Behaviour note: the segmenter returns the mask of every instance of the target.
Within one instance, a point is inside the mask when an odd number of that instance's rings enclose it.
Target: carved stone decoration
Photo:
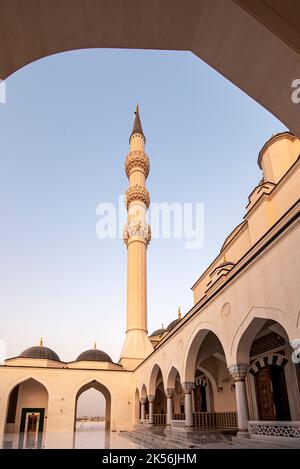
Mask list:
[[[183,382],[182,385],[183,390],[184,394],[188,394],[191,393],[194,388],[195,387],[194,382]]]
[[[131,222],[126,224],[123,231],[123,239],[125,244],[128,245],[129,239],[133,237],[137,237],[145,240],[146,244],[148,245],[151,239],[151,228],[149,224],[140,222],[141,221],[136,221],[138,222]]]
[[[261,354],[278,347],[280,346],[284,346],[285,344],[285,339],[279,335],[274,332],[270,332],[270,333],[258,338],[253,341],[250,351],[250,357],[256,356]]]
[[[148,177],[150,169],[150,164],[148,156],[144,152],[136,150],[132,151],[127,155],[125,163],[125,169],[127,177],[129,177],[131,173],[134,169],[139,169],[143,171],[146,179]]]
[[[153,403],[155,400],[155,395],[149,395],[148,398],[149,403]]]
[[[231,306],[229,302],[225,302],[227,303],[224,303],[221,309],[221,317],[224,318],[228,317],[230,315],[231,311]]]
[[[150,196],[148,191],[145,187],[135,184],[128,189],[125,194],[125,203],[128,210],[128,208],[130,203],[134,201],[139,201],[143,202],[146,206],[148,208],[149,208],[150,202]]]
[[[170,399],[173,398],[173,397],[175,393],[175,389],[171,388],[167,388],[165,389],[165,393],[168,399],[169,397]]]
[[[141,405],[145,405],[146,401],[146,399],[147,398],[144,397],[140,398],[140,401]]]
[[[228,368],[229,372],[233,378],[235,382],[238,381],[244,381],[248,372],[249,368],[249,365],[245,364],[237,364],[233,365]]]

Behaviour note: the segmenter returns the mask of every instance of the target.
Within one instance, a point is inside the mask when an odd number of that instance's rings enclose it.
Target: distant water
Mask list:
[[[77,422],[75,436],[74,440],[69,435],[59,433],[57,434],[58,442],[56,447],[55,443],[55,439],[51,438],[51,448],[59,447],[60,448],[71,448],[74,442],[74,449],[133,449],[141,447],[128,439],[121,436],[121,433],[115,432],[105,431],[105,422]],[[4,442],[3,447],[14,449],[18,448],[19,434],[10,434],[4,434]],[[67,443],[66,446],[63,446],[64,439]],[[43,448],[47,448],[46,444],[43,442]],[[70,447],[70,440],[72,444]]]
[[[77,449],[101,449],[106,448],[111,449],[132,449],[139,448],[139,446],[133,442],[121,436],[116,432],[111,432],[105,431],[105,422],[76,422],[75,447]]]

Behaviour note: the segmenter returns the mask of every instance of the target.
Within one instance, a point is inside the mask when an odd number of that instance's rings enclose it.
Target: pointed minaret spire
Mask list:
[[[132,136],[137,133],[141,134],[144,138],[145,142],[146,141],[145,136],[143,132],[140,116],[139,111],[139,105],[137,102],[135,114],[135,118],[132,131],[130,136],[130,140]]]
[[[141,124],[138,105],[137,104],[134,124],[130,140],[130,146],[125,163],[125,169],[128,180],[129,186],[125,196],[125,201],[128,214],[127,223],[124,228],[124,239],[127,249],[127,321],[126,336],[121,355],[120,364],[126,369],[134,369],[149,355],[153,352],[153,346],[148,336],[147,325],[147,248],[151,238],[151,229],[147,222],[147,212],[150,202],[150,196],[146,186],[146,180],[148,176],[150,167],[149,159],[145,151],[145,139]]]

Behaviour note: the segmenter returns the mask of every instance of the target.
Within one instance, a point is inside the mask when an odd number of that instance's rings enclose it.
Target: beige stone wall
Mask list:
[[[250,198],[251,202],[248,206],[248,210],[244,218],[245,223],[234,230],[232,236],[227,241],[220,254],[212,263],[197,281],[193,287],[194,301],[195,304],[203,298],[206,292],[211,273],[223,260],[225,254],[227,259],[237,263],[265,234],[300,198],[300,141],[295,137],[287,133],[283,133],[273,137],[264,147],[260,155],[260,160],[264,173],[264,180],[273,183],[268,189],[263,189],[258,185],[254,198],[253,193]]]

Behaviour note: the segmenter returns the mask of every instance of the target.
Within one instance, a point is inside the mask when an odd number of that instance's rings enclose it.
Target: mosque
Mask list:
[[[262,438],[300,438],[300,367],[299,363],[300,315],[299,281],[300,277],[300,234],[299,223],[300,201],[300,140],[291,132],[287,131],[272,136],[259,152],[258,163],[264,176],[250,194],[242,221],[227,237],[215,259],[199,277],[192,287],[194,302],[192,309],[182,317],[180,312],[168,326],[147,334],[147,247],[151,240],[151,230],[145,219],[151,198],[145,184],[150,170],[150,159],[145,152],[145,141],[138,106],[130,139],[130,148],[124,165],[129,184],[125,199],[129,218],[124,229],[124,242],[128,252],[127,289],[127,331],[119,362],[114,364],[109,355],[95,347],[82,352],[73,362],[64,362],[54,351],[42,344],[25,349],[19,356],[7,359],[0,369],[0,436],[4,448],[73,448],[77,399],[85,391],[93,387],[104,395],[106,402],[106,429],[131,432],[137,426],[145,428],[158,425],[175,434],[209,430],[216,432],[232,432],[243,438],[258,435]]]

